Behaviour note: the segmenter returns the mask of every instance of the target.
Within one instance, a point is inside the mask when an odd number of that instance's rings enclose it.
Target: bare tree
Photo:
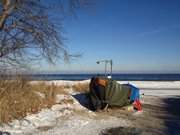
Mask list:
[[[48,62],[52,63],[57,59],[55,58],[67,59],[69,55],[67,51],[65,46],[63,45],[63,41],[61,20],[60,19],[57,26],[50,17],[51,16],[49,3],[51,3],[51,0],[43,1],[45,0],[0,0],[0,65],[0,69],[18,65],[22,65],[26,62],[43,58],[45,58]],[[87,4],[87,0],[58,0],[56,3],[61,10],[57,13],[63,16],[65,10],[68,6],[71,11],[79,7],[83,4]]]

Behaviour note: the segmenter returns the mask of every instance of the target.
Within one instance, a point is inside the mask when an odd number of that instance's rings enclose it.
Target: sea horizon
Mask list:
[[[180,73],[177,74],[173,73],[113,73],[112,75],[112,79],[114,80],[121,81],[140,81],[180,81]],[[67,73],[69,74],[63,73],[52,73],[46,74],[40,73],[38,74],[32,74],[28,75],[31,76],[33,80],[74,80],[85,80],[90,79],[95,76],[100,76],[104,77],[105,75],[106,74],[100,73]],[[107,74],[107,75],[111,75],[112,74]]]
[[[24,72],[26,73],[21,73],[5,75],[5,78],[12,79],[18,75],[23,76],[31,80],[40,80],[44,81],[59,80],[63,80],[78,81],[91,79],[93,77],[98,76],[103,77],[111,76],[113,80],[122,81],[180,81],[180,73],[112,73],[112,75],[109,73],[106,74],[106,76],[105,75],[105,73],[88,73],[90,72],[84,73],[86,72],[78,73],[50,73],[46,72],[40,73],[30,73]]]

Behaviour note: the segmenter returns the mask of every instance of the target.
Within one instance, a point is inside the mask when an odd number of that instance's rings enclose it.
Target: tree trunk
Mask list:
[[[4,28],[4,24],[5,24],[7,18],[10,14],[14,8],[15,6],[10,4],[13,2],[10,0],[5,0],[2,2],[3,8],[3,10],[1,15],[0,16],[0,30]]]

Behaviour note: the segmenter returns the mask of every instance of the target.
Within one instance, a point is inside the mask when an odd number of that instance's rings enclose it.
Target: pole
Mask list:
[[[110,60],[111,70],[111,78],[112,76],[112,63],[113,65],[112,60]]]
[[[105,64],[105,77],[107,77],[107,65],[109,62],[110,66],[110,73],[112,78],[112,67],[113,63],[112,59],[109,60],[104,60],[98,61],[95,63],[100,64],[102,62],[106,63]]]
[[[106,76],[107,71],[107,61],[105,61],[105,78],[107,75]]]

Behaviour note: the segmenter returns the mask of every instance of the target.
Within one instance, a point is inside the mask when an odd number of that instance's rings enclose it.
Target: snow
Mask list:
[[[131,123],[126,121],[128,120],[118,119],[114,117],[110,117],[106,119],[102,119],[98,120],[99,119],[94,119],[83,116],[76,114],[65,120],[59,121],[56,126],[56,127],[47,131],[43,132],[38,132],[34,135],[98,135],[102,129],[119,126],[127,126]]]
[[[73,97],[64,95],[59,95],[55,98],[61,98],[57,101],[59,102],[62,100],[71,99],[75,102],[72,104],[57,104],[53,106],[49,109],[42,109],[39,113],[35,114],[30,114],[23,119],[21,120],[15,120],[10,123],[6,124],[3,124],[3,126],[0,126],[0,131],[5,131],[9,132],[13,135],[19,135],[27,133],[36,132],[39,127],[43,127],[50,126],[52,127],[56,125],[57,124],[57,120],[58,118],[71,115],[73,111],[78,109],[85,110],[86,110],[84,107],[79,104],[78,103]],[[79,105],[81,107],[76,107]],[[64,99],[62,98],[63,96],[64,98]]]
[[[180,81],[117,81],[121,84],[124,84],[129,83],[134,85],[141,89],[180,89]]]
[[[35,84],[41,82],[51,85],[52,84],[59,86],[63,85],[66,86],[73,86],[74,84],[78,84],[78,83],[82,84],[85,83],[89,83],[90,81],[90,80],[76,81],[60,80],[53,80],[51,81],[31,81],[31,84]]]
[[[15,120],[10,123],[0,125],[0,131],[5,131],[9,132],[13,135],[56,135],[94,135],[99,134],[102,129],[110,127],[127,126],[131,125],[130,121],[119,118],[117,118],[111,116],[107,116],[106,118],[96,119],[96,113],[92,112],[80,105],[80,104],[71,94],[77,93],[72,90],[69,91],[69,95],[56,95],[56,104],[49,109],[44,109],[36,114],[30,114],[21,120]],[[145,95],[158,96],[164,96],[164,97],[180,95],[180,81],[169,81],[163,82],[157,81],[159,82],[151,81],[118,81],[122,84],[126,83],[130,83],[141,89],[140,90],[140,93]],[[87,83],[91,80],[87,80],[83,81],[51,81],[45,82],[49,84],[62,85],[67,85],[71,86],[77,83]],[[74,103],[64,103],[65,100],[72,100]],[[43,99],[43,95],[41,93],[36,93],[39,94]],[[39,83],[34,81],[32,83]],[[49,130],[44,130],[47,128]]]
[[[180,96],[180,81],[119,81],[118,83],[122,84],[126,84],[129,83],[135,86],[140,89],[140,94],[142,94],[152,96],[168,97],[171,96]]]

